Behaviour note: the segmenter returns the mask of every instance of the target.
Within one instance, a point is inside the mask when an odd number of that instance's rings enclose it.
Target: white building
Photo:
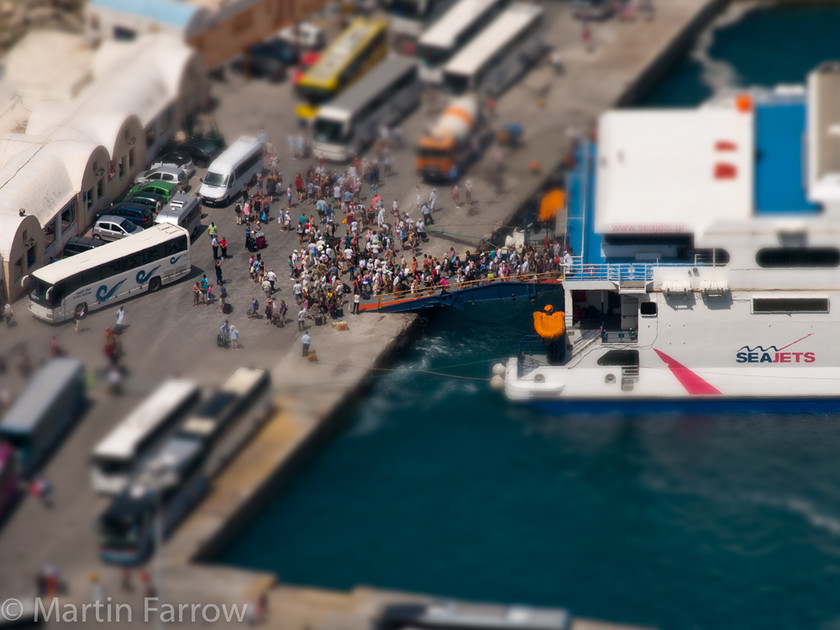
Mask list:
[[[58,255],[69,238],[82,233],[91,225],[94,216],[132,183],[133,178],[177,131],[189,127],[190,119],[206,103],[206,72],[198,55],[177,37],[163,34],[149,35],[129,42],[107,41],[93,51],[79,37],[42,31],[30,33],[4,61],[5,80],[0,95],[0,129],[5,135],[0,141],[0,255],[5,298],[14,300],[26,291],[28,273]]]

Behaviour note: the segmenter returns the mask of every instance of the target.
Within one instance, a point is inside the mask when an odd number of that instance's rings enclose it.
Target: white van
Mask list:
[[[155,220],[155,224],[166,223],[178,225],[186,229],[193,240],[198,233],[201,226],[201,206],[198,199],[194,196],[181,194],[175,194],[168,204],[161,209]]]
[[[262,172],[263,163],[264,141],[254,137],[244,136],[238,139],[232,144],[210,164],[199,191],[200,196],[206,204],[228,205],[232,198],[241,191],[244,185],[255,182],[257,174]]]

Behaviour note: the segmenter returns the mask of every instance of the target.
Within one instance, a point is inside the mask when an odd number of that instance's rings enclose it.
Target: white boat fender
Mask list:
[[[502,363],[495,363],[492,368],[492,374],[495,375],[504,376],[506,371],[506,366]]]
[[[502,390],[504,387],[504,378],[498,374],[494,374],[490,381],[490,385],[492,389],[497,390]]]

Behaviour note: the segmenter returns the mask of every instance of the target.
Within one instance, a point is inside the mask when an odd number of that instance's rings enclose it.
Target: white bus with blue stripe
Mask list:
[[[32,273],[30,280],[30,310],[36,318],[53,323],[61,322],[113,304],[144,292],[155,292],[165,285],[181,279],[190,272],[190,241],[187,229],[171,224],[160,224],[149,228],[139,234],[122,239],[46,266]]]

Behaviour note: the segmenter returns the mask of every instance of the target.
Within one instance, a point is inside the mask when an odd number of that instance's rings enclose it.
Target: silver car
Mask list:
[[[106,241],[114,241],[135,234],[143,232],[143,229],[125,217],[121,217],[112,215],[104,215],[97,219],[93,229],[92,236],[95,239],[100,239]]]
[[[167,166],[180,168],[186,175],[188,179],[192,177],[196,171],[194,162],[189,154],[184,151],[171,151],[155,159],[150,166],[150,169],[155,169],[162,166]]]
[[[185,189],[187,186],[188,178],[185,172],[180,168],[176,166],[166,165],[162,165],[141,172],[135,177],[134,184],[142,184],[160,181],[174,183]]]

